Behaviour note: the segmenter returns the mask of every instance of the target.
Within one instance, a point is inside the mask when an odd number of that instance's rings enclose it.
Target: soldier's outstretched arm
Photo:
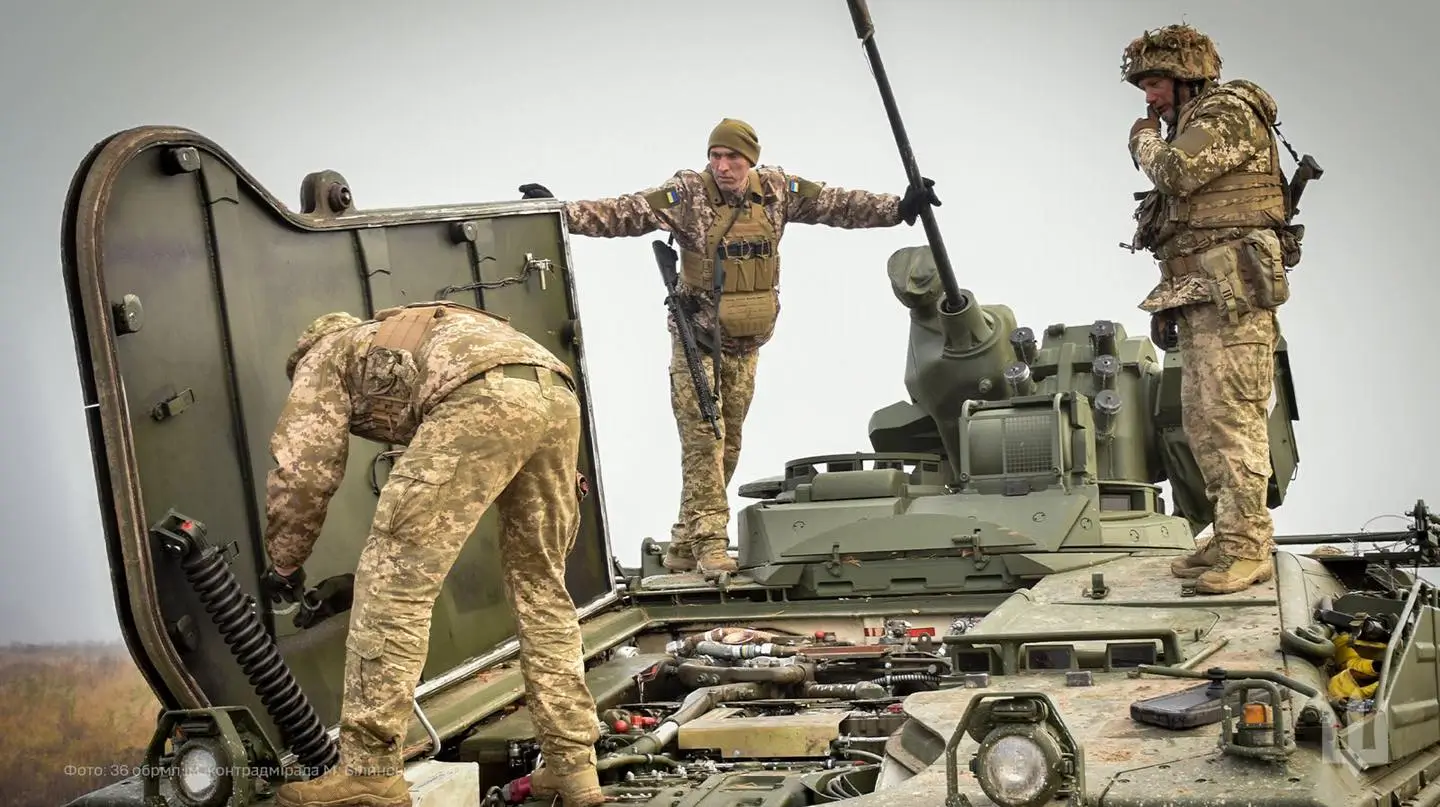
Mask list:
[[[830,186],[785,173],[783,190],[786,200],[786,218],[790,223],[815,224],[848,229],[887,227],[895,226],[902,222],[901,195]]]
[[[1131,153],[1138,165],[1162,194],[1183,198],[1217,177],[1234,169],[1263,147],[1267,131],[1245,102],[1227,95],[1221,95],[1204,102],[1179,136],[1171,143],[1164,142],[1156,129],[1139,129],[1130,139]]]
[[[678,173],[660,185],[624,195],[594,200],[569,201],[563,205],[570,233],[584,236],[609,238],[642,236],[658,230],[674,231],[679,228],[675,216],[670,210],[656,209],[646,198],[654,194],[675,194],[677,199],[685,194],[685,186]]]
[[[341,382],[339,362],[333,352],[312,350],[296,367],[293,385],[270,441],[270,450],[276,465],[267,475],[267,494],[265,547],[272,564],[279,569],[300,566],[307,560],[324,523],[330,500],[343,480],[349,445],[350,398]]]

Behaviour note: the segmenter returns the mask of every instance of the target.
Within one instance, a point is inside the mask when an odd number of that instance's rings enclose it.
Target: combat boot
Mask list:
[[[1273,565],[1270,557],[1261,560],[1241,559],[1222,554],[1213,565],[1199,576],[1195,589],[1197,593],[1210,594],[1223,594],[1241,591],[1252,585],[1268,581],[1273,573]]]
[[[402,775],[382,776],[350,776],[342,767],[337,765],[318,777],[307,781],[288,783],[277,789],[274,800],[281,807],[413,807],[407,780]]]
[[[1173,562],[1170,568],[1173,576],[1181,578],[1194,578],[1198,577],[1217,562],[1220,556],[1219,542],[1213,538],[1190,555],[1178,559]]]
[[[690,544],[682,544],[672,541],[667,547],[662,559],[662,564],[664,568],[672,572],[687,572],[695,569],[696,565]]]
[[[605,797],[600,788],[597,769],[591,765],[568,775],[559,775],[551,772],[542,765],[529,777],[530,793],[541,798],[550,798],[557,794],[561,796],[564,807],[594,807],[605,802]]]
[[[737,568],[736,562],[728,553],[728,541],[723,538],[718,539],[699,541],[695,542],[694,555],[698,570],[704,573],[735,572]]]

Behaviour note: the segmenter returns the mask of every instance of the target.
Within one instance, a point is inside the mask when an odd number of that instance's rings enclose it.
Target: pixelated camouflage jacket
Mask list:
[[[351,435],[406,446],[426,414],[458,386],[499,365],[514,364],[540,365],[574,382],[570,368],[547,350],[500,318],[482,314],[445,316],[436,321],[427,340],[414,357],[384,350],[371,354],[371,345],[383,319],[399,308],[377,312],[377,319],[321,338],[297,364],[292,386],[269,443],[275,467],[268,473],[265,548],[276,567],[298,566],[306,561],[323,525],[330,500],[342,482]],[[364,393],[405,396],[411,403],[409,419],[392,433],[372,427]]]
[[[1276,120],[1278,106],[1271,95],[1251,81],[1236,79],[1210,89],[1189,103],[1193,110],[1181,109],[1181,116],[1190,118],[1167,142],[1155,129],[1140,129],[1130,140],[1131,155],[1163,196],[1186,198],[1217,178],[1235,171],[1266,173],[1279,170],[1269,126]],[[1240,238],[1253,228],[1183,229],[1155,248],[1155,258],[1162,260],[1198,253],[1216,244]]]
[[[1143,217],[1148,203],[1161,205],[1150,213],[1164,212],[1164,197],[1187,199],[1220,177],[1236,172],[1257,173],[1278,172],[1278,153],[1268,127],[1276,120],[1277,103],[1265,90],[1247,80],[1233,80],[1207,90],[1180,110],[1181,126],[1165,140],[1153,129],[1140,129],[1130,139],[1130,150],[1137,164],[1152,181],[1159,197],[1146,200],[1137,211],[1137,220]],[[1203,228],[1178,226],[1151,249],[1159,261],[1200,253],[1214,246],[1241,238],[1256,228],[1249,226]],[[1162,277],[1139,305],[1143,310],[1154,311],[1213,298],[1209,279],[1194,274],[1173,280]],[[1140,243],[1139,230],[1135,242]]]
[[[677,246],[686,250],[703,253],[707,234],[718,213],[709,205],[702,172],[687,169],[677,172],[660,185],[622,196],[588,201],[572,201],[565,204],[568,228],[573,234],[606,238],[642,236],[660,229],[673,234]],[[787,223],[815,224],[848,229],[890,227],[901,223],[899,195],[833,187],[818,183],[818,193],[810,197],[791,190],[792,184],[809,186],[811,182],[787,173],[779,166],[759,166],[753,169],[760,179],[765,214],[776,234],[777,249]],[[715,311],[714,292],[680,286],[687,309],[696,312],[693,321],[699,332],[710,333]],[[756,350],[770,340],[770,334],[743,338],[722,335],[722,350],[729,354]],[[681,201],[665,210],[654,210],[645,198],[658,191],[674,191]],[[677,330],[672,318],[666,321],[672,336]],[[738,195],[725,192],[728,203],[738,201]],[[778,285],[775,294],[778,308]]]

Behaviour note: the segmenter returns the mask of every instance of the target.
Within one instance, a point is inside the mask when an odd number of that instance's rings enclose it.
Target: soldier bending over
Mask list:
[[[526,699],[538,731],[545,764],[531,782],[537,794],[562,794],[566,807],[591,807],[603,801],[593,760],[598,731],[594,702],[584,680],[578,619],[564,580],[565,563],[578,530],[577,462],[581,420],[569,367],[498,317],[454,303],[442,302],[387,309],[366,323],[346,313],[326,314],[307,327],[286,367],[293,384],[270,444],[276,467],[269,473],[266,549],[274,568],[267,576],[271,591],[303,586],[303,570],[345,469],[350,435],[407,446],[382,490],[356,574],[348,637],[340,734],[340,764],[314,780],[282,786],[275,796],[283,807],[411,805],[402,752],[415,689],[426,657],[434,602],[462,547],[493,502],[499,506],[499,549],[507,593],[516,621]]]

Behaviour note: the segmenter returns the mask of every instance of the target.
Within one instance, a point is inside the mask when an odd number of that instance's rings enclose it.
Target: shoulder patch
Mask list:
[[[1214,141],[1214,136],[1203,127],[1193,126],[1187,128],[1171,142],[1171,147],[1192,157],[1209,147]]]
[[[644,198],[653,210],[662,210],[673,206],[680,201],[680,192],[677,188],[662,187],[645,195]]]
[[[818,196],[823,186],[822,184],[813,182],[797,177],[789,177],[786,181],[785,187],[788,193],[798,195],[805,198],[814,198]]]

